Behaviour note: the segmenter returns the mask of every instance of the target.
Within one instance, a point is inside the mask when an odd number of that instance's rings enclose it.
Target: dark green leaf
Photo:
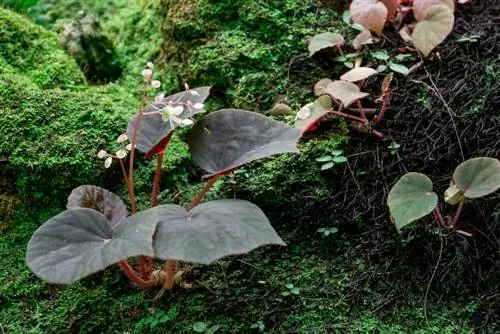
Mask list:
[[[130,257],[142,255],[153,256],[152,239],[156,226],[156,222],[121,222],[117,228],[113,231],[110,224],[104,215],[94,210],[86,208],[77,208],[65,211],[51,219],[35,231],[28,244],[27,255],[27,262],[30,269],[40,278],[50,283],[59,284],[70,284],[82,278],[104,269],[113,264]]]
[[[347,162],[347,158],[344,156],[336,156],[333,158],[333,162],[338,163],[342,163]]]
[[[211,113],[195,124],[188,136],[189,149],[195,163],[209,174],[205,176],[210,176],[226,172],[249,162],[276,154],[289,152],[298,154],[297,143],[300,136],[300,131],[287,125],[251,111],[231,109],[225,109]]]
[[[162,151],[167,143],[165,140],[177,126],[176,124],[168,121],[163,121],[162,116],[158,114],[152,115],[144,115],[139,124],[136,141],[136,148],[140,151],[146,154],[146,158],[148,158],[158,151]],[[179,117],[188,118],[205,111],[202,109],[188,109],[185,105],[188,101],[194,104],[199,103],[203,103],[209,95],[211,87],[205,86],[178,93],[167,97],[161,98],[144,108],[144,113],[154,112],[158,112],[165,108],[169,103],[173,103],[185,106],[184,111]],[[138,115],[137,113],[129,123],[127,129],[127,135],[131,141],[133,137],[133,131]]]
[[[315,161],[320,162],[327,162],[332,160],[332,157],[330,156],[323,156],[316,158]]]
[[[273,229],[264,213],[255,205],[249,202],[240,200],[217,200],[203,203],[192,209],[189,213],[182,207],[170,204],[158,206],[138,213],[127,218],[132,222],[138,222],[145,221],[158,224],[157,230],[154,239],[155,256],[162,259],[172,259],[195,263],[208,264],[226,256],[246,253],[257,247],[268,244],[286,245]]]
[[[123,221],[127,214],[126,208],[122,200],[115,194],[101,187],[90,185],[83,185],[74,189],[68,197],[67,208],[68,210],[78,208],[88,208],[93,209],[103,214],[109,221],[113,229],[115,229],[119,222]]]

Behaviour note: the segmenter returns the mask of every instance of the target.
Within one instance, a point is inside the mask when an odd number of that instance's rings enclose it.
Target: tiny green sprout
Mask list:
[[[283,296],[298,295],[300,294],[301,290],[300,288],[295,286],[291,283],[286,283],[288,284],[285,284],[286,291],[284,291],[280,294]]]
[[[497,158],[479,157],[467,160],[458,166],[455,170],[449,186],[444,193],[445,203],[458,206],[453,216],[443,216],[438,205],[438,195],[432,191],[432,181],[422,173],[408,173],[399,179],[389,192],[387,202],[392,220],[398,230],[433,212],[437,223],[440,228],[449,229],[455,228],[461,215],[465,203],[469,200],[486,196],[495,192],[500,188],[500,163]],[[467,231],[456,230],[460,235],[471,236]]]
[[[338,228],[334,227],[324,227],[320,228],[316,231],[320,233],[325,237],[329,236],[331,234],[336,234],[338,232]]]
[[[331,155],[327,155],[316,158],[315,161],[323,163],[321,166],[321,170],[324,170],[331,169],[335,164],[339,164],[347,162],[347,158],[343,155],[343,151],[339,150],[332,150]]]
[[[391,154],[393,154],[393,155],[397,153],[398,149],[401,147],[400,144],[394,141],[393,140],[389,146],[388,145],[388,149],[389,149]]]
[[[257,329],[260,331],[258,332],[263,332],[265,329],[265,325],[262,320],[260,320],[250,326],[251,329]]]
[[[477,39],[481,37],[477,35],[473,35],[469,36],[462,36],[456,41],[459,43],[474,43],[478,41],[479,40]]]
[[[217,325],[210,326],[210,323],[204,322],[195,322],[192,326],[193,331],[197,333],[201,333],[210,334],[216,333],[220,328],[220,327],[221,326]]]

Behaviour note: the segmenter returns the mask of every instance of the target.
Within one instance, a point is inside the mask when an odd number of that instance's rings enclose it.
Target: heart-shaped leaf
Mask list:
[[[405,226],[425,216],[434,210],[438,201],[438,196],[432,190],[432,181],[425,175],[418,173],[408,173],[401,177],[398,181],[392,188],[389,193],[387,201],[391,215],[398,231]]]
[[[342,80],[351,82],[355,82],[363,80],[373,75],[376,75],[378,72],[374,69],[367,67],[359,67],[351,70],[343,74],[340,78]]]
[[[334,81],[329,84],[325,90],[325,94],[326,93],[339,100],[343,103],[344,107],[345,108],[349,106],[354,102],[359,99],[363,98],[369,95],[368,93],[361,92],[358,86],[350,82],[344,81]]]
[[[308,118],[303,119],[297,118],[294,125],[296,129],[300,129],[304,133],[314,124],[327,114],[332,110],[332,102],[330,97],[326,95],[322,95],[317,99],[310,105],[303,107],[305,108],[309,108],[310,112]]]
[[[325,90],[328,85],[333,82],[332,80],[328,78],[325,78],[320,80],[315,84],[314,89],[315,96],[319,96],[325,94]]]
[[[447,6],[437,5],[428,9],[424,20],[417,23],[412,35],[412,39],[415,46],[418,49],[427,57],[433,49],[446,39],[446,38],[452,31],[454,23],[454,13]]]
[[[206,111],[202,108],[194,108],[193,106],[197,104],[203,104],[210,92],[211,87],[207,86],[184,91],[167,97],[159,98],[149,105],[142,111],[147,114],[142,117],[138,127],[135,147],[140,151],[146,154],[146,159],[148,159],[154,154],[163,150],[167,143],[174,129],[179,125],[174,122],[164,121],[160,114],[148,114],[146,113],[159,112],[166,107],[171,104],[175,106],[183,106],[184,110],[180,116],[183,119],[189,118],[197,114]],[[133,135],[133,130],[138,117],[138,112],[130,121],[127,128],[127,135],[132,141]],[[189,101],[192,106],[188,108]]]
[[[425,19],[427,12],[432,6],[437,5],[443,5],[447,7],[448,7],[453,13],[455,8],[454,0],[413,0],[412,8],[414,15],[417,20],[417,21],[421,21]]]
[[[27,255],[27,263],[30,269],[40,278],[50,283],[57,284],[69,284],[104,269],[109,266],[127,258],[141,255],[154,256],[152,241],[156,226],[156,222],[123,222],[113,231],[110,224],[104,215],[94,210],[86,208],[77,208],[65,211],[49,220],[35,231],[28,244]]]
[[[188,135],[188,144],[191,155],[195,163],[208,173],[205,177],[224,173],[254,160],[280,153],[298,153],[297,142],[301,135],[299,130],[277,121],[251,111],[232,109],[223,109],[209,114],[195,124]]]
[[[350,6],[350,10],[352,17],[354,23],[358,23],[362,25],[371,31],[373,31],[380,35],[385,23],[386,19],[388,16],[388,10],[386,6],[381,2],[377,0],[353,0]]]
[[[455,170],[453,176],[453,181],[456,185],[464,194],[468,198],[475,198],[482,197],[497,191],[500,187],[500,163],[498,159],[485,157],[479,157],[467,160],[458,166]]]
[[[338,33],[326,32],[327,33],[322,33],[314,36],[311,40],[309,44],[309,48],[310,56],[312,56],[319,51],[326,48],[334,47],[337,45],[344,45],[344,37]]]
[[[129,217],[130,222],[139,222],[144,221],[157,223],[157,230],[154,239],[155,256],[164,260],[171,259],[194,263],[209,264],[221,258],[226,256],[246,253],[259,246],[270,244],[285,245],[284,241],[275,232],[264,213],[255,205],[249,202],[240,200],[218,200],[203,203],[193,208],[189,213],[182,207],[170,204],[158,206],[138,213]]]
[[[93,209],[103,214],[110,222],[112,229],[115,229],[118,225],[127,215],[126,207],[122,200],[115,194],[101,187],[90,185],[83,185],[74,189],[68,197],[67,208],[68,210],[78,208],[88,208]]]

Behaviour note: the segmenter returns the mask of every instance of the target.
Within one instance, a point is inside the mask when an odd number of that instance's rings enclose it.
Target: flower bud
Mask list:
[[[121,134],[117,139],[117,143],[120,144],[128,140],[128,136],[125,134]]]
[[[142,72],[143,77],[147,80],[149,80],[151,78],[152,74],[152,70],[150,69],[144,69]]]
[[[106,151],[102,150],[101,149],[98,153],[98,155],[97,155],[99,159],[103,159],[104,158],[108,155]]]
[[[118,150],[116,153],[116,155],[119,159],[123,159],[127,156],[127,152],[125,150],[121,149],[122,150]]]
[[[109,168],[111,165],[112,161],[112,157],[111,156],[107,158],[104,163],[105,168]]]
[[[161,84],[161,82],[157,80],[153,80],[151,83],[151,85],[152,87],[158,89],[156,88],[160,88]]]

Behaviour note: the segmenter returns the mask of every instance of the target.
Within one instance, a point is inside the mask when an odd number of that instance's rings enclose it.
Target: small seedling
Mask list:
[[[400,28],[399,33],[402,38],[407,42],[412,42],[416,48],[426,56],[428,56],[432,50],[444,41],[447,36],[451,33],[454,25],[454,19],[455,1],[451,0],[442,1],[420,0],[386,0],[382,1],[352,0],[350,7],[350,15],[345,14],[345,21],[351,17],[353,22],[359,24],[380,36],[384,27],[387,22],[391,23],[396,27]],[[409,19],[414,17],[415,21]],[[413,15],[408,15],[411,11]]]
[[[297,287],[290,283],[287,284],[285,284],[286,291],[283,291],[281,294],[284,296],[297,295],[299,295],[301,290],[299,289],[301,288]]]
[[[265,323],[264,325],[263,321],[260,320],[250,326],[251,329],[257,329],[260,331],[258,332],[263,332],[265,329]]]
[[[315,159],[315,161],[323,163],[321,166],[321,170],[324,170],[331,169],[334,165],[343,163],[347,162],[347,158],[343,155],[343,151],[339,150],[335,150],[331,152],[331,155],[326,155]]]
[[[396,154],[398,150],[401,146],[400,144],[394,141],[392,141],[390,145],[389,144],[388,148],[391,154]]]
[[[460,37],[457,41],[459,43],[473,43],[477,42],[480,37],[481,36],[475,35],[471,35],[473,36],[464,36]]]
[[[338,231],[339,230],[335,227],[324,227],[320,228],[316,231],[320,233],[325,237],[329,236],[331,234],[336,234]]]
[[[444,199],[447,204],[458,206],[453,216],[443,216],[438,205],[438,195],[432,191],[432,182],[426,175],[419,173],[408,173],[399,179],[389,192],[387,202],[392,220],[398,231],[415,221],[433,212],[439,228],[448,229],[456,228],[465,204],[467,200],[483,197],[493,193],[500,188],[500,164],[499,159],[484,157],[470,159],[462,163],[455,170],[450,185],[444,193]],[[468,232],[456,230],[460,234],[470,236]]]
[[[217,332],[220,328],[220,327],[221,326],[217,325],[210,326],[210,323],[204,322],[195,322],[192,326],[193,331],[197,333],[212,334]]]
[[[176,309],[173,305],[167,313],[163,310],[157,311],[157,312],[142,319],[136,324],[136,327],[139,331],[141,328],[148,327],[149,329],[153,329],[160,325],[166,323],[172,320],[176,317]]]

